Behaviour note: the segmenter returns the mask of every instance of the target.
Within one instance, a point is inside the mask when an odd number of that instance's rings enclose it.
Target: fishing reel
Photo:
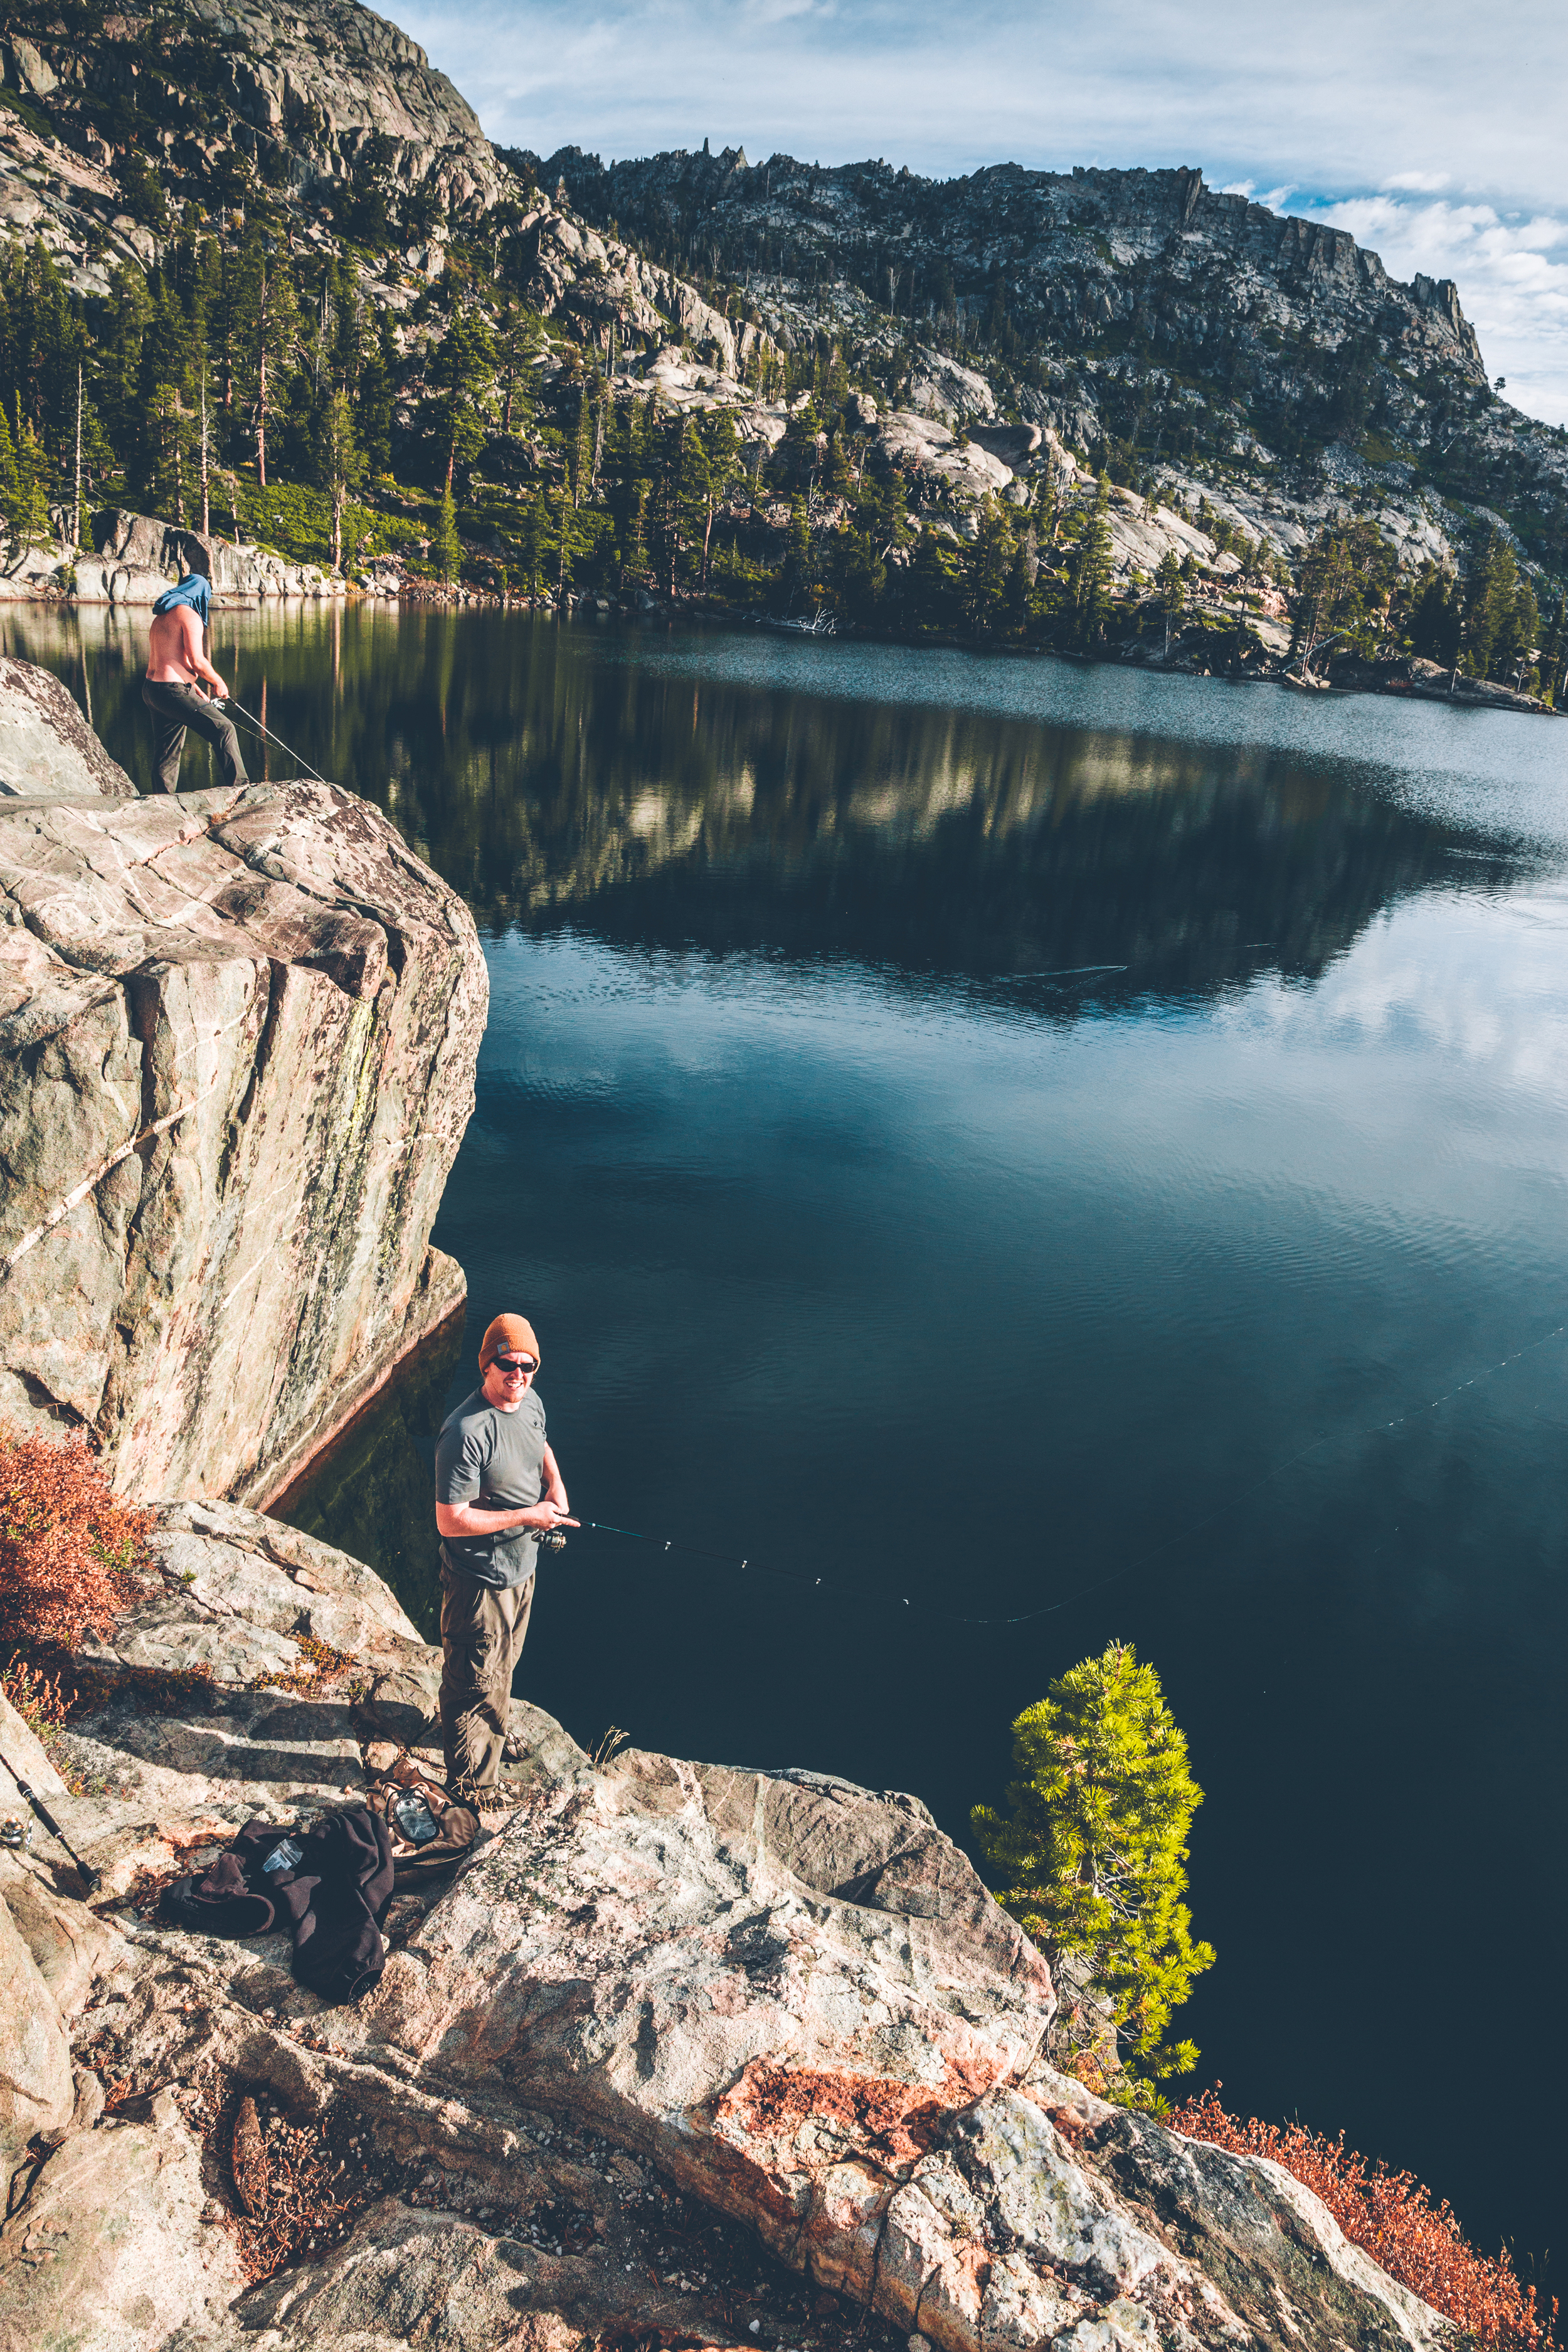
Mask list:
[[[31,1848],[33,1835],[33,1824],[30,1819],[24,1820],[9,1816],[0,1821],[0,1846],[15,1851],[25,1852]]]
[[[539,1548],[558,1551],[564,1549],[566,1541],[566,1532],[563,1528],[554,1528],[537,1534],[536,1541]]]

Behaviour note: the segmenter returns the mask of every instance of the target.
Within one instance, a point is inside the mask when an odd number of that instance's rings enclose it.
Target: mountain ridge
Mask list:
[[[101,0],[17,0],[0,26],[0,236],[48,255],[88,319],[113,320],[127,271],[190,310],[204,248],[287,257],[320,317],[296,341],[296,407],[318,407],[328,320],[347,301],[381,320],[381,379],[395,378],[377,471],[418,469],[453,397],[440,367],[468,365],[451,338],[474,305],[497,331],[518,302],[547,327],[538,434],[522,469],[542,496],[559,474],[575,512],[581,486],[565,453],[585,376],[614,404],[650,398],[663,416],[731,415],[753,463],[747,562],[772,565],[787,492],[805,489],[810,534],[846,526],[842,497],[821,506],[795,415],[809,394],[830,474],[902,473],[912,522],[963,555],[1000,499],[1035,579],[1038,522],[1054,551],[1102,477],[1122,496],[1113,570],[1121,589],[1145,603],[1163,557],[1221,573],[1229,543],[1295,571],[1325,533],[1369,530],[1405,575],[1472,573],[1497,544],[1552,598],[1568,577],[1568,436],[1500,402],[1453,280],[1395,278],[1346,231],[1210,187],[1194,166],[1041,172],[1005,163],[943,182],[878,161],[829,167],[705,146],[607,164],[575,146],[549,156],[492,146],[461,93],[400,28],[351,0],[328,0],[307,19],[270,0],[174,0],[112,13]],[[481,443],[502,408],[511,449],[490,454],[518,499],[515,341],[503,383],[465,392]],[[121,502],[155,495],[135,407],[160,388],[120,385],[128,460]],[[25,384],[37,434],[46,442],[75,385],[75,365],[45,400],[36,367]],[[538,581],[520,522],[493,512],[482,540]],[[1278,627],[1280,571],[1237,613]],[[225,394],[227,458],[246,463],[246,415]],[[294,431],[292,464],[313,465],[320,418]],[[1444,659],[1455,600],[1447,622],[1414,646]],[[899,550],[883,530],[868,552],[873,570]]]

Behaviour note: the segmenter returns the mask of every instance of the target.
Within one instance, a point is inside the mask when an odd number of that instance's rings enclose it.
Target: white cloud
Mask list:
[[[1554,423],[1568,423],[1568,215],[1542,212],[1509,219],[1490,204],[1405,201],[1388,194],[1346,199],[1313,207],[1313,215],[1346,230],[1378,253],[1393,276],[1408,280],[1416,271],[1456,280],[1493,376],[1505,376],[1510,401]]]
[[[1281,212],[1296,191],[1288,184],[1259,193],[1256,180],[1250,178],[1226,184],[1220,193],[1242,195],[1275,212]]]

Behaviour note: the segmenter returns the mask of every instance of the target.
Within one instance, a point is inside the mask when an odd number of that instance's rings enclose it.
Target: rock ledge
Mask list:
[[[0,2352],[34,2352],[65,2306],[97,2352],[564,2352],[626,2342],[893,2352],[910,2333],[945,2352],[1426,2352],[1453,2330],[1345,2242],[1320,2203],[1275,2165],[1221,2153],[1097,2101],[1042,2055],[1056,1999],[1045,1963],[918,1801],[804,1772],[748,1772],[633,1751],[599,1769],[548,1716],[514,1700],[513,1727],[528,1751],[474,1855],[449,1886],[392,1898],[386,1974],[359,2009],[328,2011],[291,1981],[285,1937],[223,1944],[160,1925],[155,1893],[259,1811],[282,1822],[360,1792],[399,1734],[427,1754],[439,1661],[370,1570],[253,1512],[187,1500],[158,1509],[159,1581],[101,1660],[111,1695],[57,1743],[67,1772],[96,1793],[57,1800],[69,1836],[104,1877],[89,1911],[46,1853],[0,1859],[0,1973],[24,2021],[0,2131],[16,2172],[0,2246]],[[288,2181],[317,2184],[301,2219]]]

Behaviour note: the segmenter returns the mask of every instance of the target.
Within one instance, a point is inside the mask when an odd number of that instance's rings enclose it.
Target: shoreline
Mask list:
[[[1185,653],[1141,658],[1142,637],[1091,652],[1046,644],[1001,644],[952,631],[913,634],[847,624],[833,632],[833,641],[1022,658],[1048,656],[1083,667],[1109,667],[1163,676],[1214,678],[1227,684],[1276,684],[1299,693],[1374,694],[1473,709],[1562,718],[1564,710],[1491,681],[1455,678],[1450,686],[1448,667],[1411,656],[1355,664],[1356,676],[1311,679],[1290,676],[1284,658],[1271,656],[1268,664],[1208,667]],[[707,597],[635,591],[630,596],[567,590],[559,596],[532,596],[510,590],[402,578],[370,584],[309,566],[294,566],[295,572],[318,575],[297,585],[217,588],[214,602],[216,613],[370,606],[477,609],[524,612],[538,618],[710,622],[736,632],[757,630],[783,635],[771,616],[715,604]],[[82,595],[75,589],[18,580],[0,572],[0,608],[143,615],[151,608],[153,576],[144,572],[131,595]]]

